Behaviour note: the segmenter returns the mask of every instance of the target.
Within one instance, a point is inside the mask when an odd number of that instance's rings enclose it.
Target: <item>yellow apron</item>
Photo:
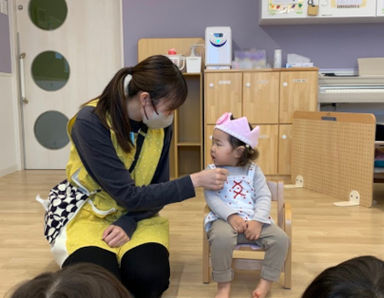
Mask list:
[[[65,230],[55,242],[56,247],[52,247],[52,251],[57,260],[60,265],[65,261],[65,258],[80,248],[88,246],[96,246],[114,253],[117,255],[119,261],[127,251],[139,245],[146,243],[153,242],[161,244],[168,248],[169,242],[169,233],[168,220],[160,216],[156,216],[142,220],[137,223],[137,228],[129,241],[119,248],[111,248],[102,240],[102,236],[105,229],[120,217],[125,214],[126,210],[117,204],[115,200],[111,197],[104,190],[95,194],[91,195],[88,201],[70,222],[66,225]],[[164,141],[164,129],[151,129],[149,128],[145,137],[137,163],[131,175],[137,186],[148,185],[152,179],[162,152]],[[101,188],[90,176],[82,163],[75,147],[72,142],[69,159],[66,169],[67,178],[74,185],[78,184],[73,179],[75,174],[77,176],[76,180],[90,192],[94,191]],[[128,170],[134,159],[136,149],[129,153],[125,153],[119,145],[114,132],[110,129],[112,142],[118,156]],[[68,134],[70,135],[71,130],[76,120],[76,115],[68,122]],[[88,105],[96,107],[97,99]]]

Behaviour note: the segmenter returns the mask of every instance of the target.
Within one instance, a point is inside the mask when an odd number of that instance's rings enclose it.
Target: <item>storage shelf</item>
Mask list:
[[[259,24],[263,26],[266,25],[286,25],[309,24],[343,24],[364,23],[380,23],[384,22],[384,17],[380,16],[367,16],[355,17],[357,16],[351,17],[332,17],[314,16],[316,17],[292,18],[266,18],[260,19]]]
[[[199,142],[181,142],[177,143],[177,146],[184,147],[200,147],[201,145],[201,143]]]
[[[203,72],[202,71],[194,73],[182,73],[188,88],[188,95],[183,105],[178,108],[175,113],[173,125],[174,132],[169,154],[169,160],[170,178],[175,179],[186,174],[200,171],[203,165],[202,162],[203,158],[202,153],[202,108]],[[167,53],[168,49],[174,48],[182,55],[187,56],[191,51],[192,46],[198,44],[204,44],[204,38],[198,37],[194,38],[143,38],[138,41],[138,61],[141,61],[150,56]],[[202,66],[205,62],[202,58]]]
[[[183,73],[183,76],[190,77],[196,76],[197,77],[201,76],[201,73]]]

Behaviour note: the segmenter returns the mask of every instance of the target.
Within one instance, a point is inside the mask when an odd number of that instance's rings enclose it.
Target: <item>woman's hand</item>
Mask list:
[[[236,214],[233,214],[229,216],[227,220],[234,230],[240,234],[245,232],[247,228],[247,223],[243,218]]]
[[[253,220],[249,221],[248,222],[247,228],[244,233],[244,234],[247,239],[252,241],[253,240],[257,240],[260,236],[263,224],[260,222]]]
[[[130,240],[130,239],[123,229],[121,227],[114,225],[110,225],[104,230],[102,240],[103,240],[111,247],[119,247],[121,246]]]
[[[217,168],[213,169],[209,169],[198,172],[190,175],[194,187],[202,187],[206,189],[213,190],[218,190],[222,189],[227,179],[228,171],[225,169],[220,168]]]

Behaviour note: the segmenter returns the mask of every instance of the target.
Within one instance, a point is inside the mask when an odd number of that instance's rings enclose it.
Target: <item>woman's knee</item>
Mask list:
[[[169,287],[170,270],[168,257],[169,255],[167,249],[163,246],[157,243],[147,243],[134,248],[126,253],[121,260],[121,277],[124,284],[135,297],[146,297],[144,298],[160,297],[163,292]]]

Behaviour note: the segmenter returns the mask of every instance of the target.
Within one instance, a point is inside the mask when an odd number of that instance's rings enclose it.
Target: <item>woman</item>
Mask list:
[[[106,268],[115,274],[135,297],[159,297],[168,287],[170,273],[168,255],[168,221],[157,214],[164,205],[195,197],[194,187],[202,187],[215,190],[223,188],[227,173],[224,169],[205,170],[169,182],[169,150],[172,134],[173,111],[185,101],[187,94],[187,87],[183,76],[177,67],[165,56],[157,55],[146,59],[135,66],[121,69],[113,78],[99,97],[85,104],[76,116],[69,121],[68,132],[71,138],[72,146],[66,170],[67,180],[55,187],[50,194],[46,217],[46,236],[49,241],[56,261],[64,267],[79,262],[91,262]]]

